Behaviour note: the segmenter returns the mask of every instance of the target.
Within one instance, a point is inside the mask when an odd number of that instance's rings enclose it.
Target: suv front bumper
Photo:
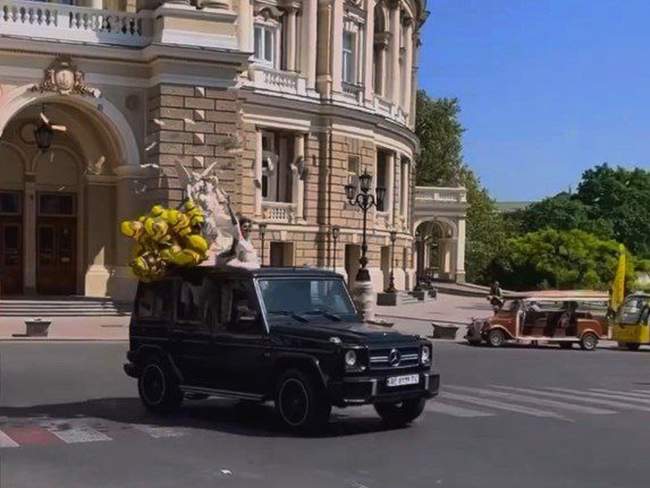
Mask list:
[[[437,395],[439,390],[440,378],[438,373],[429,371],[416,373],[420,376],[418,384],[391,387],[387,386],[387,376],[370,376],[345,378],[341,381],[330,382],[327,389],[332,404],[340,407],[375,403],[392,402],[399,402],[407,399],[418,398],[431,398]]]

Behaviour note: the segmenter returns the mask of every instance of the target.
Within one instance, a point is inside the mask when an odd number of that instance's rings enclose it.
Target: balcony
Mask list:
[[[294,203],[286,202],[264,201],[262,203],[262,211],[264,220],[271,223],[286,223],[290,224],[296,222],[296,213],[297,205]]]
[[[249,74],[250,84],[256,89],[291,95],[298,96],[307,96],[306,83],[306,79],[300,73],[287,71],[278,70],[260,65],[252,65],[249,70]]]
[[[136,13],[121,12],[51,3],[34,2],[19,0],[0,0],[0,35],[9,35],[22,37],[71,41],[137,47],[147,46],[151,42],[153,26],[152,11],[143,11]]]
[[[364,86],[360,84],[351,83],[347,82],[342,82],[342,87],[344,95],[349,98],[357,104],[361,104],[363,101],[364,90]]]

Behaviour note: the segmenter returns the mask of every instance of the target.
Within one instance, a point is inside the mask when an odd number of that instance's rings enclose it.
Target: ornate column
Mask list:
[[[400,83],[399,59],[400,55],[400,15],[399,0],[395,0],[389,3],[390,13],[389,23],[390,37],[390,98],[394,105],[399,105],[401,96]]]
[[[287,23],[285,47],[286,47],[286,71],[295,71],[296,65],[296,25],[297,9],[293,6],[291,6],[286,8],[287,16]]]
[[[395,158],[396,156],[394,152],[387,153],[386,169],[387,173],[386,178],[386,200],[384,208],[388,213],[388,222],[394,224],[394,185]]]
[[[253,51],[252,41],[253,33],[253,21],[251,0],[239,0],[238,25],[238,38],[240,51],[251,52]]]
[[[464,218],[459,218],[457,224],[457,231],[458,233],[456,241],[456,266],[455,273],[457,282],[465,282],[465,252],[466,230],[466,222]]]
[[[403,95],[402,106],[405,112],[409,113],[411,109],[411,95],[413,79],[412,73],[413,65],[413,20],[409,17],[405,17],[403,24],[405,31],[405,44],[404,64],[403,69],[404,75],[403,77],[405,85],[402,90]]]
[[[254,186],[255,188],[255,196],[254,200],[255,204],[255,213],[256,217],[262,217],[262,189],[261,185],[262,179],[262,155],[263,151],[262,132],[259,128],[255,133],[255,150],[254,177],[256,181]]]
[[[307,88],[314,90],[316,80],[317,36],[317,22],[318,0],[304,0],[303,5],[302,45],[301,54],[301,67],[302,73],[307,77]]]
[[[331,61],[330,70],[332,78],[332,92],[342,92],[342,48],[343,34],[344,4],[344,0],[333,0],[331,38],[331,46],[330,59]]]
[[[302,178],[301,169],[304,169],[305,163],[305,135],[301,133],[294,136],[294,164],[297,168],[292,171],[292,200],[296,205],[296,218],[298,221],[302,221],[304,217],[304,181]]]
[[[365,55],[364,88],[364,94],[366,102],[368,103],[372,102],[374,93],[373,79],[374,67],[374,14],[375,0],[366,0],[366,17],[364,45]]]
[[[89,296],[106,296],[110,294],[108,287],[111,265],[124,266],[128,263],[117,261],[113,251],[114,247],[111,242],[120,237],[118,227],[119,221],[115,223],[114,209],[116,204],[115,183],[110,176],[100,175],[87,175],[85,185],[85,207],[84,226],[87,230],[85,242],[87,261],[87,267],[84,278],[84,286],[85,294]],[[136,215],[130,215],[131,220]]]
[[[132,219],[140,214],[134,191],[134,181],[141,177],[141,167],[133,165],[123,165],[115,168],[114,171],[117,176],[116,195],[116,207],[115,211],[116,225],[125,220]],[[115,282],[108,285],[114,291],[110,294],[117,299],[133,299],[137,283],[131,274],[128,264],[131,259],[132,242],[116,231],[115,236],[115,273],[111,278]]]

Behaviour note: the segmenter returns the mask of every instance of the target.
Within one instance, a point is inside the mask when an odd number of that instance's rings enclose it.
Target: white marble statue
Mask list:
[[[231,208],[229,196],[219,185],[219,180],[215,172],[217,162],[202,171],[189,170],[179,161],[178,166],[178,173],[185,188],[186,196],[192,199],[204,214],[205,224],[202,233],[210,244],[210,253],[216,256],[215,264],[243,267],[251,269],[259,268],[260,264],[254,247],[249,240],[251,228],[251,220],[244,218],[238,219]]]

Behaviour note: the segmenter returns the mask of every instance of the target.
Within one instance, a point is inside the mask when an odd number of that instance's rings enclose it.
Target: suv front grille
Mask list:
[[[381,370],[383,369],[390,370],[417,366],[419,363],[419,347],[408,346],[410,347],[398,347],[392,348],[370,349],[370,370]],[[399,357],[399,360],[396,364],[395,360],[396,352]]]

